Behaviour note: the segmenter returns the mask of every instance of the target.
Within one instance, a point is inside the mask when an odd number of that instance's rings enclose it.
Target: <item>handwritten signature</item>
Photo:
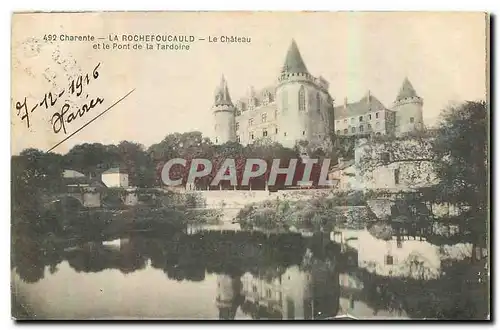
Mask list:
[[[98,63],[93,69],[91,74],[80,75],[71,81],[67,89],[63,89],[59,92],[47,92],[40,101],[33,105],[28,106],[26,96],[22,102],[18,101],[16,104],[17,115],[20,116],[22,121],[26,121],[27,128],[30,128],[30,114],[40,107],[47,110],[54,107],[65,94],[70,95],[76,95],[76,97],[80,97],[84,91],[84,87],[90,84],[94,80],[98,79],[100,75],[98,70],[101,63]],[[62,129],[65,135],[67,133],[65,123],[70,123],[74,120],[85,115],[91,109],[104,102],[103,98],[98,97],[91,99],[82,106],[77,108],[76,112],[70,112],[71,106],[67,101],[63,104],[59,111],[57,111],[52,115],[51,122],[54,133],[59,133]],[[84,98],[88,100],[88,95]]]

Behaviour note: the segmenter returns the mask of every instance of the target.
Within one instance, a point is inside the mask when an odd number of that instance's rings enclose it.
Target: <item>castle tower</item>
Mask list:
[[[238,277],[225,274],[218,274],[217,277],[217,290],[216,305],[219,310],[219,320],[234,320],[236,313],[236,311],[241,301],[241,279]]]
[[[315,78],[309,73],[294,39],[291,44],[286,55],[285,61],[278,80],[278,85],[276,91],[276,98],[278,110],[278,124],[280,131],[276,140],[287,147],[293,147],[298,140],[308,140],[312,137],[309,129],[310,125],[308,113],[309,113],[311,104],[310,95],[314,95],[313,99],[315,99],[317,88],[315,85]]]
[[[215,118],[214,141],[217,144],[221,144],[230,141],[236,141],[235,120],[235,108],[231,100],[226,80],[223,75],[220,84],[215,93],[214,105],[211,107]]]
[[[423,114],[422,110],[423,104],[423,99],[418,96],[408,78],[405,78],[395,101],[393,104],[392,110],[396,112],[396,119],[395,126],[396,134],[400,134],[423,129]]]

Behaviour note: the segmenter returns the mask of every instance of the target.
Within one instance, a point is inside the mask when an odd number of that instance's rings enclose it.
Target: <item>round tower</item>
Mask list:
[[[216,90],[214,104],[212,107],[215,121],[214,132],[214,143],[218,144],[222,144],[229,141],[233,142],[236,140],[235,117],[235,108],[231,100],[226,80],[222,75],[220,86]]]
[[[392,110],[396,112],[395,130],[397,135],[413,131],[422,130],[423,128],[423,99],[419,97],[409,80],[405,78],[398,95],[393,105]]]
[[[333,106],[333,101],[328,92],[329,85],[327,81],[321,77],[317,78],[310,74],[303,60],[295,40],[293,39],[286,55],[285,61],[278,79],[276,90],[277,120],[279,130],[275,140],[287,147],[294,147],[298,141],[304,140],[308,141],[310,146],[324,146],[324,142],[329,140],[329,136],[331,129],[331,113]]]
[[[287,147],[293,147],[298,140],[310,140],[309,123],[308,113],[312,102],[311,96],[316,89],[314,82],[314,77],[308,72],[300,53],[296,42],[293,40],[288,50],[283,68],[279,77],[276,92],[276,99],[278,111],[278,126],[280,129],[276,141]]]
[[[237,309],[239,305],[241,294],[241,282],[240,278],[225,274],[218,274],[217,277],[217,290],[216,305],[219,310],[219,319],[224,320],[233,320],[235,316]]]

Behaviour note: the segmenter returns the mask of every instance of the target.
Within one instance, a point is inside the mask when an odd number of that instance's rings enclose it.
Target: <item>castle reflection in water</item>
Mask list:
[[[255,275],[248,272],[239,277],[227,275],[218,275],[217,284],[217,297],[216,302],[220,311],[219,319],[234,319],[238,305],[246,313],[251,315],[253,319],[263,318],[268,319],[303,319],[308,320],[336,316],[338,311],[339,282],[335,264],[330,261],[320,261],[313,259],[311,250],[307,249],[301,264],[290,266],[282,272],[278,269],[271,269],[261,270]]]
[[[351,263],[338,244],[325,237],[306,237],[290,234],[286,235],[242,232],[209,232],[165,238],[137,234],[107,242],[73,243],[56,244],[43,241],[24,239],[15,242],[12,264],[13,293],[20,303],[31,308],[27,313],[31,318],[64,318],[87,317],[108,318],[122,316],[129,318],[242,319],[332,319],[345,314],[359,318],[386,318],[457,317],[452,313],[460,313],[461,317],[475,317],[463,314],[467,310],[474,314],[474,297],[452,289],[459,285],[460,278],[452,276],[440,279],[416,280],[376,275],[358,267],[357,262]],[[75,281],[85,281],[85,288],[80,289]],[[150,307],[146,310],[142,309],[145,304]]]

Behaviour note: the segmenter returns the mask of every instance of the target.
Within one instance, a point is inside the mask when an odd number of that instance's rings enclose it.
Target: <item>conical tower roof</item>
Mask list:
[[[214,105],[216,106],[221,105],[226,105],[231,106],[233,105],[231,99],[228,88],[227,83],[224,77],[222,75],[221,80],[219,87],[216,90],[215,97],[215,101]]]
[[[407,77],[406,76],[396,99],[396,101],[399,101],[408,98],[414,97],[418,97],[418,96],[415,90]]]
[[[282,72],[293,73],[308,73],[308,71],[301,56],[300,52],[296,43],[293,39],[286,56],[285,62],[282,69]]]

